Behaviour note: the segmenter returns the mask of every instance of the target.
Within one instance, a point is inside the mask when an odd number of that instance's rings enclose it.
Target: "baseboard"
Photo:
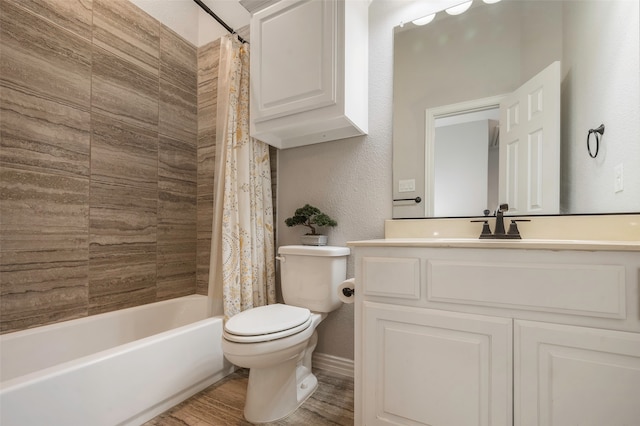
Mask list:
[[[312,364],[314,368],[320,369],[353,378],[354,376],[354,361],[352,360],[339,357],[327,354],[314,352],[312,358]]]

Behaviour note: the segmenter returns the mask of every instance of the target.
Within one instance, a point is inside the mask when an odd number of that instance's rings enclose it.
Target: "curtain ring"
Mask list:
[[[587,139],[587,149],[589,154],[591,158],[596,158],[598,154],[599,150],[599,146],[601,137],[604,133],[605,128],[604,124],[602,124],[595,129],[589,129]],[[593,153],[591,148],[590,139],[591,134],[595,134],[596,145],[595,149],[595,153]]]

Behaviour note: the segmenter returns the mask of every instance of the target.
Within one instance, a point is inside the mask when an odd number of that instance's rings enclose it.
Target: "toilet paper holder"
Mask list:
[[[338,286],[337,291],[337,295],[338,299],[342,301],[343,303],[348,304],[354,303],[356,297],[353,297],[355,293],[355,278],[351,278],[344,281]]]
[[[355,293],[355,289],[351,288],[348,288],[346,287],[342,289],[342,292],[344,296],[349,297],[353,296]]]

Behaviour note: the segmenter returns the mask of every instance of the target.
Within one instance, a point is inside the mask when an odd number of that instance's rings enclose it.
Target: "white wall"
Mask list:
[[[347,241],[384,237],[384,220],[391,217],[391,164],[390,123],[376,123],[376,116],[391,112],[375,112],[370,108],[370,131],[379,137],[360,137],[279,151],[278,176],[278,202],[277,245],[300,244],[299,237],[306,232],[302,227],[287,228],[283,219],[292,215],[295,209],[307,203],[314,205],[337,220],[339,226],[323,230],[329,237],[329,245],[344,246]],[[343,306],[328,316],[319,327],[319,342],[317,351],[353,360],[354,340],[353,304]],[[391,105],[382,99],[389,95],[375,91],[369,94],[371,105]],[[347,277],[354,277],[353,257],[349,258]]]
[[[193,44],[198,47],[215,40],[229,32],[204,11],[192,0],[129,0],[134,4]],[[206,5],[232,28],[237,30],[249,24],[250,16],[249,12],[239,4],[238,0],[204,0]]]

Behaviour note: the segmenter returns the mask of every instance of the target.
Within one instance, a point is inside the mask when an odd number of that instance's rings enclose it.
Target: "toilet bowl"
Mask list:
[[[265,340],[248,343],[238,342],[231,340],[238,337],[233,335],[225,328],[222,349],[228,360],[236,366],[249,368],[249,377],[244,412],[246,420],[255,423],[263,423],[281,419],[297,409],[317,388],[317,380],[311,370],[311,357],[317,342],[316,327],[326,315],[310,312],[304,328],[293,334],[271,340],[272,336],[266,335],[262,336]],[[249,310],[259,311],[265,308],[290,306],[282,305],[269,305]],[[264,309],[265,318],[268,318],[268,309]]]
[[[339,247],[284,246],[279,249],[283,298],[287,304],[267,305],[246,310],[230,318],[225,324],[222,341],[222,349],[226,358],[236,366],[250,368],[244,412],[245,419],[254,423],[263,423],[279,420],[296,410],[317,388],[317,379],[312,372],[312,355],[317,343],[316,326],[332,311],[342,304],[337,301],[337,287],[346,277],[346,257],[349,253],[349,248]]]

